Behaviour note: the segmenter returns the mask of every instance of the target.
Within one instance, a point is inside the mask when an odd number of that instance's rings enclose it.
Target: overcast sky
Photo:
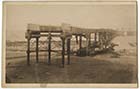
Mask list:
[[[104,28],[123,29],[127,29],[136,30],[136,7],[134,4],[130,5],[122,5],[124,4],[118,5],[120,4],[114,5],[105,5],[101,4],[103,5],[8,5],[6,8],[6,24],[7,36],[6,34],[7,40],[14,40],[12,41],[19,40],[25,40],[25,32],[27,29],[27,24],[29,23],[47,25],[61,25],[61,23],[66,23],[70,24],[74,26],[89,28]]]

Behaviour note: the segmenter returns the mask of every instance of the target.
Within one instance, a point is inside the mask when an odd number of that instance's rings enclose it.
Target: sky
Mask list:
[[[22,5],[12,5],[12,4],[6,6],[6,39],[9,40],[13,41],[26,40],[25,37],[25,33],[27,29],[27,24],[29,23],[45,25],[56,25],[61,26],[62,23],[67,23],[72,25],[73,26],[88,28],[107,28],[118,29],[118,30],[122,29],[136,30],[136,8],[135,4],[128,4],[130,5],[124,4],[114,4],[116,5],[108,4],[103,5],[105,4],[99,5],[101,4],[91,5],[48,5],[45,4],[41,5],[32,5],[28,4]]]

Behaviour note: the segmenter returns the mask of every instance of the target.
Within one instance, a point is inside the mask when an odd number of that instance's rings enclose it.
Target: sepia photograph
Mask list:
[[[119,1],[115,2],[111,1],[107,2],[100,2],[95,1],[87,2],[31,2],[3,1],[3,39],[2,78],[2,86],[5,87],[94,87],[131,87],[135,88],[138,87],[138,71],[137,32],[137,1],[127,1],[123,2]]]

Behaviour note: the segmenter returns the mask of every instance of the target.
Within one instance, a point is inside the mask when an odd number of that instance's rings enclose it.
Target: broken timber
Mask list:
[[[83,48],[82,47],[82,37],[86,38],[86,54],[89,55],[89,47],[92,46],[93,46],[95,52],[95,48],[99,46],[100,49],[104,49],[108,47],[110,45],[110,41],[116,36],[116,31],[111,29],[95,29],[81,28],[75,27],[68,25],[56,26],[47,26],[32,24],[28,24],[28,29],[25,35],[25,36],[27,40],[27,64],[30,65],[30,53],[32,52],[36,52],[36,60],[37,64],[39,61],[38,54],[39,56],[39,51],[42,51],[38,49],[39,43],[39,38],[42,37],[47,37],[48,39],[48,49],[46,50],[41,50],[45,52],[48,51],[48,64],[51,64],[51,52],[55,52],[60,50],[52,50],[51,47],[51,39],[52,37],[56,37],[61,38],[62,44],[62,48],[61,52],[62,58],[62,67],[64,67],[65,63],[65,53],[67,53],[67,64],[70,64],[70,57],[71,49],[70,51],[71,43],[71,39],[73,35],[76,37],[76,41],[79,45],[79,49]],[[36,38],[36,50],[30,50],[30,41],[32,38]],[[91,39],[94,39],[94,42],[91,42]],[[90,35],[93,34],[94,34],[94,36]],[[79,40],[78,38],[79,36]],[[65,47],[66,45],[67,47]],[[66,49],[67,48],[67,52]]]

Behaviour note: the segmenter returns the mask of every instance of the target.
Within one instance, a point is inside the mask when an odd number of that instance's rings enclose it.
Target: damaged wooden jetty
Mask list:
[[[67,55],[67,64],[70,64],[71,46],[71,40],[72,36],[75,36],[75,40],[78,45],[79,45],[79,49],[82,49],[82,43],[83,39],[82,38],[86,39],[86,55],[90,55],[91,52],[95,52],[97,48],[101,50],[103,50],[112,46],[111,40],[115,37],[116,37],[116,31],[111,29],[97,29],[81,28],[72,26],[68,24],[63,24],[60,26],[48,26],[33,24],[28,24],[28,28],[26,34],[25,33],[25,37],[27,40],[27,64],[30,65],[30,53],[32,52],[36,52],[36,61],[38,64],[39,60],[39,51],[41,51],[48,52],[48,56],[47,61],[48,64],[51,64],[51,52],[60,51],[61,51],[62,61],[62,67],[64,67],[65,61],[65,55]],[[52,50],[51,47],[52,42],[51,41],[52,37],[56,37],[61,38],[62,46],[61,50]],[[39,38],[41,37],[45,37],[49,40],[47,41],[46,41],[48,45],[47,49],[41,50],[39,50]],[[33,38],[37,39],[36,40],[36,46],[35,50],[30,50],[30,40]],[[95,40],[90,40],[93,39]]]

